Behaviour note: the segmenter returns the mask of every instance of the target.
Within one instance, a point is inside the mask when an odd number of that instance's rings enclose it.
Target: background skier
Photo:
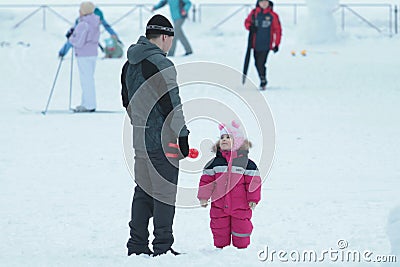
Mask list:
[[[99,17],[93,13],[95,8],[94,4],[91,2],[82,2],[79,11],[80,17],[75,29],[68,39],[71,44],[75,49],[75,54],[77,58],[77,62],[79,71],[81,88],[82,90],[81,105],[77,106],[74,111],[77,112],[94,112],[96,108],[95,80],[94,75],[98,51],[98,45],[100,34],[100,28],[99,30],[100,21]]]
[[[114,30],[105,19],[105,18],[102,11],[97,7],[96,6],[93,13],[98,16],[99,16],[101,24],[102,24],[104,28],[111,36],[111,38],[117,39],[120,44],[122,45],[122,43],[119,38],[117,34]],[[58,53],[59,57],[64,57],[68,52],[72,46],[68,40],[67,41],[61,48]],[[70,28],[66,35],[68,39],[71,34],[72,34],[76,25],[78,24],[79,19],[80,18],[76,19],[74,27]]]
[[[252,32],[252,47],[254,50],[255,65],[260,79],[260,90],[265,90],[267,83],[267,71],[266,64],[268,55],[270,50],[274,50],[274,53],[278,52],[282,33],[279,17],[273,10],[273,5],[271,1],[265,0],[258,0],[257,3],[256,8],[251,11],[245,21],[245,25],[246,29]]]
[[[174,56],[177,42],[180,41],[184,47],[185,51],[185,55],[189,55],[193,53],[191,46],[184,33],[182,27],[184,23],[190,8],[192,4],[189,0],[162,0],[152,8],[153,11],[158,9],[164,6],[168,3],[170,7],[171,16],[174,24],[175,36],[171,48],[168,53],[168,56]]]

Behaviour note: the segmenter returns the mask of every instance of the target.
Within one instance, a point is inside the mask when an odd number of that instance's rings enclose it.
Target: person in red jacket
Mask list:
[[[260,90],[265,90],[267,85],[266,72],[266,64],[269,51],[271,50],[275,53],[278,52],[281,39],[282,30],[279,17],[273,10],[273,2],[266,0],[258,0],[256,8],[251,11],[245,21],[245,26],[253,35],[252,47],[254,50],[255,65],[260,79]]]
[[[216,157],[211,160],[205,167],[201,177],[197,196],[202,207],[206,207],[211,197],[211,206],[210,215],[211,219],[210,226],[213,234],[214,244],[217,248],[222,248],[231,244],[231,239],[234,246],[241,249],[247,247],[250,243],[250,237],[253,227],[251,220],[253,210],[260,200],[261,188],[261,180],[258,168],[254,162],[248,158],[249,149],[251,145],[249,141],[245,138],[237,123],[233,120],[232,127],[220,124],[220,139],[213,148],[216,150]]]

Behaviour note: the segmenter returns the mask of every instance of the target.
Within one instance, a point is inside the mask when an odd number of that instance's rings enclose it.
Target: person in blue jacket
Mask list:
[[[112,37],[117,39],[119,43],[120,41],[117,34],[108,23],[105,19],[102,11],[97,7],[96,7],[94,11],[94,14],[100,17],[100,21],[102,25],[103,25],[105,29],[111,36]],[[62,47],[59,51],[58,55],[60,56],[58,57],[64,57],[68,52],[72,46],[70,42],[67,40],[67,41]],[[78,18],[75,22],[75,25],[68,31],[66,35],[67,39],[73,34],[74,28],[77,24],[78,22]]]
[[[168,53],[168,56],[174,56],[177,42],[179,40],[184,47],[185,51],[185,56],[189,55],[193,53],[191,46],[184,33],[182,29],[182,26],[186,18],[190,8],[192,4],[191,4],[190,0],[160,0],[160,2],[153,7],[153,11],[158,9],[164,6],[168,3],[170,7],[171,16],[173,21],[174,26],[175,36],[173,40],[172,46]]]

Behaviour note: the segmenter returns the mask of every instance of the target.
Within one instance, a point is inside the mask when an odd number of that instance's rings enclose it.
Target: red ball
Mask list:
[[[189,158],[193,158],[193,159],[198,157],[199,153],[199,151],[197,149],[193,148],[192,147],[189,151]]]

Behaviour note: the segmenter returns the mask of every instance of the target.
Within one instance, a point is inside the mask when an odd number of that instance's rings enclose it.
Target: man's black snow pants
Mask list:
[[[153,249],[155,255],[164,253],[170,249],[174,241],[172,227],[175,211],[175,206],[179,168],[179,163],[178,159],[170,159],[165,156],[163,150],[147,152],[148,157],[136,153],[134,169],[135,181],[137,185],[135,188],[132,204],[130,227],[130,238],[127,244],[128,252],[135,253],[144,253],[148,251],[149,237],[149,233],[148,229],[149,219],[153,217],[154,232]]]
[[[261,83],[261,87],[262,86],[266,85],[267,81],[266,76],[267,75],[266,70],[267,72],[266,64],[269,52],[269,50],[265,51],[258,51],[254,50],[254,54],[255,64]]]

